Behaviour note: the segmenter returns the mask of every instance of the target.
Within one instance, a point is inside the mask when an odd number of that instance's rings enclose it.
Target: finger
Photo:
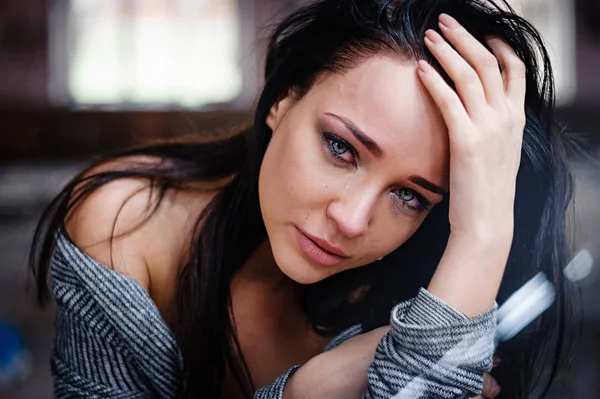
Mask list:
[[[466,126],[470,121],[469,117],[460,99],[457,94],[446,82],[435,69],[425,61],[422,60],[418,62],[418,74],[422,82],[438,107],[441,113],[447,127],[450,131],[461,132],[460,126]]]
[[[492,359],[492,367],[496,367],[500,364],[501,360],[500,356],[494,355]]]
[[[480,79],[488,103],[493,104],[497,104],[505,99],[505,95],[503,81],[499,67],[499,63],[495,56],[478,40],[473,37],[469,32],[452,17],[446,13],[439,16],[439,26],[446,39],[455,47],[458,52],[471,66],[477,73]]]
[[[477,73],[461,55],[449,45],[440,34],[433,30],[428,30],[425,34],[425,44],[430,51],[439,62],[446,72],[454,82],[457,91],[469,115],[475,115],[487,102],[481,81]]]
[[[499,393],[499,386],[495,380],[491,383],[490,393],[489,398],[495,398]]]
[[[484,382],[482,392],[482,396],[486,397],[486,398],[490,396],[491,392],[491,391],[490,377],[488,373],[484,374]]]
[[[485,398],[493,398],[497,395],[499,391],[499,387],[494,377],[486,373],[484,375],[484,382],[482,392],[482,396]]]
[[[488,40],[488,44],[496,57],[502,70],[505,91],[509,99],[519,107],[519,109],[523,109],[525,100],[526,88],[526,66],[511,47],[505,42],[498,38],[493,38]]]
[[[495,387],[493,391],[493,395],[489,398],[494,398],[500,394],[500,389],[499,387]]]

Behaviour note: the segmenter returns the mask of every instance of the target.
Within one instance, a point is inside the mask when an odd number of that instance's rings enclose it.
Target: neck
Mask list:
[[[302,319],[302,285],[295,282],[281,272],[274,259],[268,240],[265,240],[248,259],[234,277],[231,286],[231,293],[234,317],[238,328],[241,332],[257,328],[255,324],[260,326],[261,331],[266,328],[276,332],[291,325],[297,326],[297,320]]]
[[[283,273],[275,262],[269,241],[267,239],[257,247],[234,277],[233,282],[236,285],[244,284],[244,286],[251,285],[262,290],[274,292],[284,290],[289,293],[290,288],[295,287],[294,292],[300,289],[301,285],[293,281]]]

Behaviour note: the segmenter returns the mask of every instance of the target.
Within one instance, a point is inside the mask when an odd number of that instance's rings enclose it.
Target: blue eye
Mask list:
[[[348,146],[341,142],[337,141],[332,141],[330,145],[333,152],[334,152],[339,155],[343,155],[345,153],[349,151],[349,150]]]
[[[415,195],[411,190],[406,189],[402,189],[400,190],[399,191],[399,196],[402,200],[406,202],[410,202],[417,197]]]
[[[358,154],[352,145],[348,143],[343,139],[335,135],[328,133],[322,133],[323,137],[323,142],[325,147],[327,151],[336,163],[341,163],[345,165],[354,165],[358,159]]]
[[[407,188],[400,188],[395,191],[395,194],[401,202],[403,206],[415,212],[421,212],[429,209],[430,204],[423,196],[411,189]]]

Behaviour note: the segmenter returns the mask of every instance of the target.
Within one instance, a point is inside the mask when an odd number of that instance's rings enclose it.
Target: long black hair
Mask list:
[[[260,166],[272,133],[265,123],[271,106],[292,90],[298,97],[308,92],[316,79],[326,74],[343,73],[371,56],[382,53],[401,57],[409,62],[425,58],[452,84],[440,65],[422,44],[426,29],[438,30],[437,21],[441,12],[452,15],[483,44],[488,36],[502,37],[526,64],[526,124],[516,193],[514,241],[498,299],[500,303],[520,285],[539,271],[544,271],[557,288],[557,294],[554,306],[514,340],[498,348],[503,360],[495,375],[502,387],[502,398],[527,398],[535,386],[547,390],[559,368],[569,311],[567,287],[561,271],[566,259],[565,216],[572,192],[571,181],[563,150],[563,138],[553,122],[554,88],[549,58],[540,35],[527,21],[516,15],[505,1],[459,0],[321,0],[298,9],[276,26],[268,44],[264,87],[256,106],[253,126],[226,139],[208,142],[185,140],[156,143],[110,155],[95,164],[133,155],[155,156],[163,161],[157,164],[121,167],[88,176],[85,170],[68,184],[46,211],[35,234],[30,260],[40,302],[48,300],[47,281],[56,231],[62,228],[70,210],[102,184],[124,177],[143,177],[163,194],[169,189],[183,189],[186,183],[234,177],[220,188],[198,220],[199,232],[192,244],[190,262],[180,273],[175,301],[177,310],[174,330],[183,358],[180,397],[219,397],[226,373],[231,371],[249,397],[255,388],[236,337],[235,322],[231,316],[230,286],[233,276],[266,236],[259,206],[257,185]],[[389,311],[395,303],[414,296],[420,287],[427,285],[442,255],[449,235],[448,204],[446,199],[430,213],[419,230],[403,245],[383,260],[368,266],[340,273],[321,282],[304,287],[304,308],[316,331],[323,334],[334,334],[358,322],[367,330],[389,323]]]

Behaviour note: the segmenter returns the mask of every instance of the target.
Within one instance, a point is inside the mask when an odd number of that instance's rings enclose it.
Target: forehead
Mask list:
[[[342,74],[330,74],[318,81],[307,96],[311,97],[320,112],[338,113],[349,119],[375,141],[398,162],[408,162],[426,169],[423,173],[429,173],[434,177],[447,174],[448,144],[447,130],[440,112],[417,75],[415,62],[409,62],[386,56],[376,56],[366,60],[358,66]]]

